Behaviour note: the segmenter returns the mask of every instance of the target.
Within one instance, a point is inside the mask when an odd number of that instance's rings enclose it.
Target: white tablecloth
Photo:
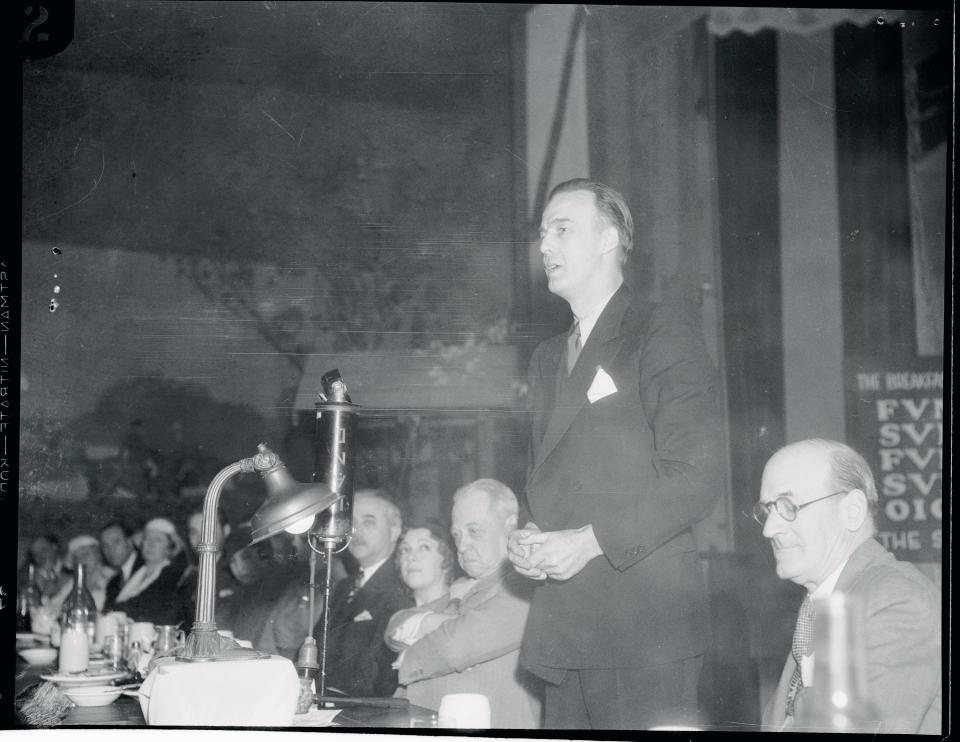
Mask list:
[[[231,660],[211,662],[179,662],[171,658],[163,658],[145,679],[140,689],[140,701],[148,725],[274,727],[289,726],[293,723],[299,690],[299,680],[293,663],[284,657],[272,656],[266,659]]]

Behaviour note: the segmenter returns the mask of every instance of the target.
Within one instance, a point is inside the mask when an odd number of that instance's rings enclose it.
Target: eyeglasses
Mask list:
[[[797,505],[786,495],[779,496],[775,500],[767,502],[758,502],[753,506],[752,515],[757,523],[763,526],[768,518],[771,511],[775,509],[779,516],[788,522],[793,522],[800,510],[819,501],[842,494],[846,494],[850,490],[840,490],[801,504]]]

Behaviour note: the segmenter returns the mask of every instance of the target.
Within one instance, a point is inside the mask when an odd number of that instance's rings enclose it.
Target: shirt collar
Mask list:
[[[814,589],[810,595],[811,600],[815,600],[825,598],[832,593],[839,579],[841,572],[846,565],[849,558],[843,561],[836,570],[831,573],[823,582]]]
[[[137,553],[136,549],[134,549],[122,565],[121,570],[125,580],[129,579],[132,573],[134,565],[136,561]]]
[[[365,585],[379,568],[391,557],[388,556],[382,560],[368,567],[362,567],[362,576],[360,582],[361,587]]]
[[[590,334],[600,316],[614,294],[620,289],[622,283],[617,286],[599,303],[591,313],[583,317],[575,319],[579,324],[581,343],[581,347],[585,345]]]

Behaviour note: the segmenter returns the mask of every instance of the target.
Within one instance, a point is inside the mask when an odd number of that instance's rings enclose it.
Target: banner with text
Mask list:
[[[877,526],[879,541],[899,558],[915,562],[941,562],[943,426],[943,371],[929,370],[898,370],[857,373],[850,390],[853,394],[848,410],[848,442],[865,456],[873,469],[879,496]]]

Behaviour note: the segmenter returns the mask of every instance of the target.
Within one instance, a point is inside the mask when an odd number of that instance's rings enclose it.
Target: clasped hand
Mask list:
[[[555,580],[567,580],[579,573],[589,561],[602,553],[593,531],[592,524],[578,529],[543,532],[534,523],[527,523],[525,527],[511,532],[508,541],[508,554],[516,572],[533,579],[543,580],[549,577]]]

